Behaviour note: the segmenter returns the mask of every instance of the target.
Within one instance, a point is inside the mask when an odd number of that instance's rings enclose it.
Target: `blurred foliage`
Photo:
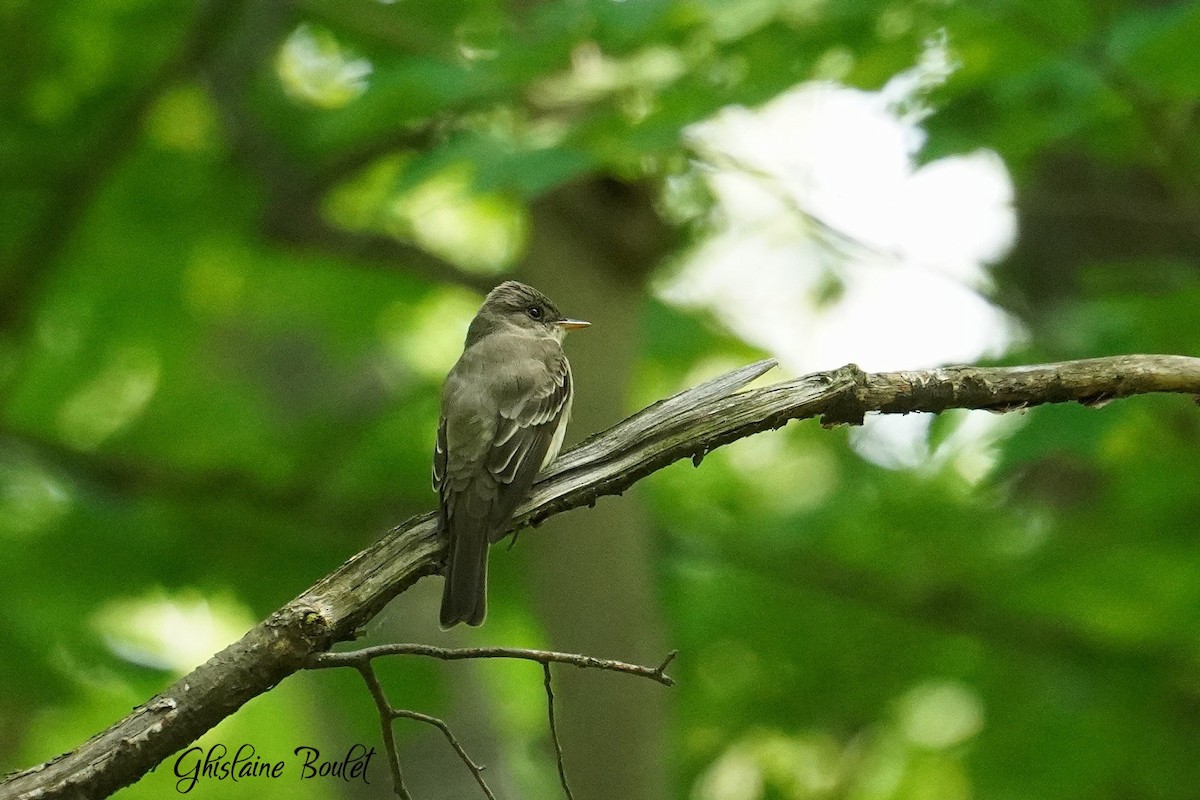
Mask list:
[[[688,153],[680,131],[729,104],[757,105],[810,78],[875,89],[915,61],[924,41],[943,32],[959,67],[935,93],[922,158],[994,148],[1016,181],[1022,239],[997,271],[994,298],[1028,325],[1028,341],[1009,363],[1125,352],[1200,352],[1200,4],[998,0],[977,3],[787,0],[593,0],[500,4],[483,0],[302,0],[294,4],[133,0],[33,3],[0,4],[6,52],[0,67],[0,560],[0,769],[24,767],[78,744],[337,565],[387,525],[431,506],[427,472],[440,378],[456,356],[477,288],[519,263],[528,239],[529,204],[563,182],[596,172],[686,193]],[[1167,798],[1192,796],[1200,778],[1200,457],[1200,414],[1180,398],[1136,398],[1101,409],[1038,407],[1000,430],[981,455],[956,451],[968,414],[947,414],[934,425],[922,465],[888,470],[858,456],[847,432],[797,424],[670,468],[650,481],[663,600],[679,657],[674,740],[678,796],[710,800],[769,798]],[[247,741],[276,754],[303,743],[377,742],[376,720],[353,675],[296,677],[229,719],[204,741]],[[701,316],[649,301],[633,399],[647,401],[758,354]],[[512,669],[487,683],[499,728],[530,796],[551,787],[536,677]],[[355,235],[411,244],[459,266],[441,283],[338,241],[291,242],[273,224],[308,213]],[[525,590],[502,572],[488,625],[515,643],[544,643]],[[388,666],[396,702],[437,713],[453,689],[428,665]],[[336,785],[208,785],[201,797],[333,797]],[[119,796],[164,797],[171,776],[156,773]],[[704,196],[688,195],[692,220],[703,217]]]

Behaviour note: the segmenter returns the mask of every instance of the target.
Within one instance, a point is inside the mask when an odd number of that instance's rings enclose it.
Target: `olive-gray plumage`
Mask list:
[[[486,614],[486,579],[488,546],[505,535],[517,505],[526,497],[537,473],[558,454],[570,413],[573,391],[571,370],[561,345],[567,329],[587,326],[584,322],[564,318],[553,303],[535,288],[511,280],[492,289],[469,328],[463,353],[446,378],[443,390],[433,469],[434,488],[439,492],[439,528],[449,539],[440,622],[445,629],[461,622],[479,626]]]

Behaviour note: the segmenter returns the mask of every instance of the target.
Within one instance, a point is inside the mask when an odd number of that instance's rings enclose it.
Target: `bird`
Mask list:
[[[562,445],[574,395],[572,371],[562,346],[567,330],[586,328],[591,323],[564,317],[555,304],[539,290],[517,281],[504,281],[489,293],[469,326],[462,353],[443,383],[433,465],[433,485],[438,494],[438,527],[448,542],[440,620],[443,630],[463,622],[474,627],[483,623],[486,613],[487,560],[489,545],[505,537],[517,505],[527,497],[536,475],[556,457]]]

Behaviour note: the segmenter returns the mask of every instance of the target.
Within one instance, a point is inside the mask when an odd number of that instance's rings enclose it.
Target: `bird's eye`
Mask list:
[[[540,320],[543,315],[543,309],[537,305],[528,307],[527,312],[530,317],[535,320]]]

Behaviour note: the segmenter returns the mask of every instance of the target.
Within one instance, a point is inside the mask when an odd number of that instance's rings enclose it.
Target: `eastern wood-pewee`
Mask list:
[[[573,392],[571,368],[561,346],[567,330],[589,326],[587,322],[565,318],[544,294],[520,282],[508,281],[491,290],[469,327],[463,353],[445,379],[433,466],[433,484],[439,495],[439,528],[449,539],[440,621],[444,629],[462,622],[479,626],[485,617],[488,546],[505,535],[516,507],[526,497],[537,473],[557,456],[570,414]]]

